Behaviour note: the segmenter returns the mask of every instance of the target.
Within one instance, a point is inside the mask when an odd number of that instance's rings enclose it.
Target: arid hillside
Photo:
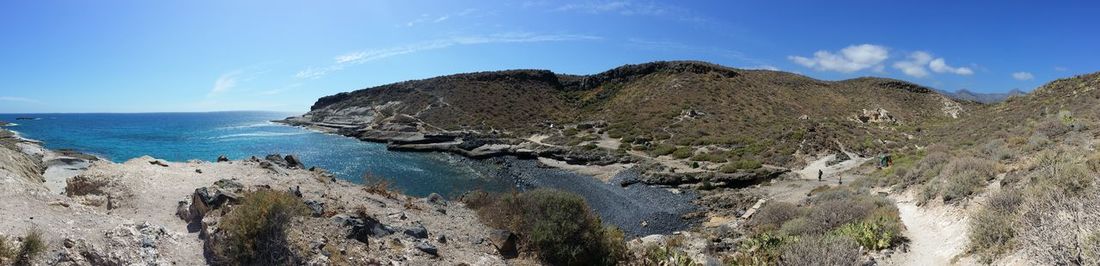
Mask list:
[[[421,132],[468,132],[520,139],[541,135],[540,142],[576,148],[603,148],[614,151],[643,153],[655,157],[676,154],[677,159],[692,159],[704,169],[718,170],[727,163],[748,166],[761,163],[779,166],[798,166],[805,162],[794,158],[796,154],[812,155],[843,149],[868,155],[903,146],[921,133],[924,127],[966,116],[978,104],[952,100],[928,88],[898,80],[875,78],[862,78],[840,81],[823,81],[785,72],[736,69],[702,62],[674,61],[622,66],[599,74],[582,76],[558,74],[542,70],[519,70],[462,74],[390,84],[321,98],[302,119],[329,125]]]

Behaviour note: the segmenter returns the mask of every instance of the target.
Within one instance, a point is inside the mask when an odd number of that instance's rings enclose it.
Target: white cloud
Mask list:
[[[40,101],[28,98],[22,97],[2,96],[0,96],[0,101],[15,102],[29,103],[38,104],[42,103]]]
[[[1028,72],[1014,72],[1016,73],[1012,73],[1012,77],[1017,80],[1024,81],[1028,80],[1032,80],[1034,79],[1034,75]]]
[[[440,39],[396,47],[354,52],[334,57],[335,63],[324,67],[309,67],[296,73],[295,77],[299,79],[316,79],[333,72],[338,71],[350,66],[395,56],[414,53],[429,50],[441,49],[453,46],[498,43],[524,43],[598,40],[603,38],[593,36],[581,35],[541,35],[529,33],[505,33],[501,34],[474,36],[465,36]]]
[[[207,96],[210,97],[227,91],[237,86],[238,82],[238,77],[241,73],[240,69],[232,72],[225,73],[215,80],[213,87],[210,91]]]
[[[928,52],[919,51],[908,54],[907,60],[895,62],[893,65],[894,68],[901,70],[904,74],[915,77],[924,77],[930,74],[925,67],[925,65],[932,61],[932,57]]]
[[[862,44],[858,45],[852,45],[842,49],[837,53],[821,50],[814,53],[813,58],[809,58],[800,56],[788,56],[788,59],[800,65],[822,71],[834,71],[848,73],[870,68],[881,70],[881,63],[889,58],[888,49],[883,46],[868,44]]]
[[[954,67],[947,64],[945,58],[934,58],[930,53],[923,51],[918,51],[910,53],[907,57],[907,60],[897,61],[892,66],[907,75],[920,78],[930,75],[929,68],[932,72],[939,73],[950,73],[960,75],[970,75],[975,74],[973,70],[967,67]]]
[[[1060,72],[1064,72],[1068,71],[1068,68],[1066,67],[1060,66],[1056,66],[1055,65],[1054,70]]]
[[[970,68],[964,67],[953,67],[946,64],[945,59],[941,58],[933,59],[929,64],[931,70],[937,73],[952,73],[960,75],[971,75],[974,73]]]

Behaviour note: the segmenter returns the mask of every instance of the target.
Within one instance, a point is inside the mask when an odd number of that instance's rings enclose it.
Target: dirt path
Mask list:
[[[908,251],[897,255],[885,264],[892,265],[945,265],[956,264],[955,257],[964,252],[967,242],[968,219],[962,210],[951,206],[917,206],[912,193],[902,196],[895,196],[901,219],[907,229],[906,236],[909,240]]]
[[[837,183],[837,178],[844,176],[843,173],[860,165],[872,159],[871,157],[860,157],[856,154],[847,152],[844,152],[850,159],[831,166],[828,165],[828,162],[836,158],[837,154],[828,155],[808,164],[804,169],[796,171],[802,179],[812,180],[816,180],[820,169],[823,173],[823,181],[832,181],[832,183]]]

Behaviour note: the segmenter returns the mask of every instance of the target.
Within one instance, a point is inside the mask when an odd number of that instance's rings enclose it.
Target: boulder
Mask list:
[[[190,204],[188,201],[184,200],[178,202],[176,215],[182,220],[187,221],[185,222],[190,222],[191,217],[191,213],[189,209]]]
[[[414,247],[421,251],[431,255],[434,256],[438,256],[438,248],[426,242],[419,242],[414,245]]]
[[[311,215],[314,217],[321,217],[324,213],[324,203],[316,200],[307,200],[303,203],[311,210]]]
[[[346,214],[341,214],[333,217],[333,221],[341,226],[350,227],[346,235],[347,238],[357,240],[364,243],[368,243],[368,238],[389,235],[396,231],[389,226],[383,224],[376,219],[369,217],[353,217]]]
[[[227,187],[221,188],[217,185],[210,187],[204,187],[196,189],[192,195],[191,204],[189,208],[190,219],[183,219],[190,222],[201,221],[205,214],[212,210],[217,209],[229,203],[235,204],[241,200],[241,196],[235,192],[230,190],[233,186],[227,184],[235,184],[239,186],[239,183],[233,182],[226,184]],[[224,179],[218,182],[225,181]]]
[[[285,156],[284,160],[286,163],[286,167],[291,168],[304,168],[304,166],[300,160],[294,155],[289,155]]]
[[[494,230],[490,235],[489,239],[496,248],[502,257],[509,258],[514,258],[518,255],[517,248],[518,237],[511,232],[504,230]]]
[[[437,205],[446,206],[447,204],[446,200],[440,195],[436,193],[431,193],[426,199],[427,202],[433,204]]]
[[[225,155],[219,155],[216,160],[216,162],[228,162],[230,161],[228,157]]]
[[[422,225],[419,225],[419,224],[412,227],[408,228],[404,230],[404,234],[420,239],[424,239],[428,237],[428,232],[426,228]]]
[[[288,168],[288,164],[284,157],[283,157],[279,154],[270,154],[265,157],[265,161],[266,160],[274,164],[283,168]]]

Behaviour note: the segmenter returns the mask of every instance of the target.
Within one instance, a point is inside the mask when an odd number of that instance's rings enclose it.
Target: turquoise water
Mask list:
[[[259,112],[217,112],[211,113],[76,114],[0,114],[0,120],[18,124],[8,128],[27,138],[43,141],[46,147],[52,149],[72,149],[101,156],[117,163],[145,155],[172,161],[184,161],[192,159],[213,161],[222,153],[234,160],[276,153],[297,155],[308,166],[317,166],[328,170],[340,178],[356,181],[365,173],[389,179],[394,187],[412,196],[424,196],[433,192],[451,196],[475,189],[502,191],[512,186],[513,181],[482,175],[470,167],[471,161],[451,155],[438,153],[412,153],[387,151],[382,144],[362,142],[355,139],[267,122],[293,115],[289,113]],[[36,120],[16,120],[20,117],[32,117]]]

